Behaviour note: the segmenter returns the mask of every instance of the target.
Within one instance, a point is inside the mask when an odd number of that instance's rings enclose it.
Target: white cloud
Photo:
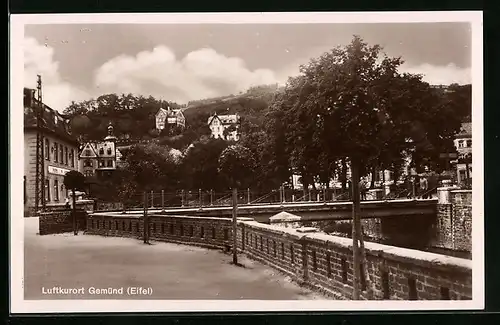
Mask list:
[[[139,52],[135,57],[129,56],[118,56],[106,62],[96,71],[95,82],[104,92],[131,93],[145,95],[151,95],[158,98],[163,98],[182,103],[193,100],[238,93],[245,90],[254,85],[274,83],[278,81],[273,71],[265,69],[249,70],[242,59],[233,57],[226,57],[212,49],[204,48],[188,53],[183,59],[178,59],[172,51],[165,46],[159,46],[150,51]]]
[[[454,83],[463,84],[467,84],[471,83],[472,77],[470,68],[460,68],[453,64],[449,64],[445,66],[439,66],[431,65],[426,63],[421,65],[415,66],[411,66],[404,63],[400,68],[400,72],[405,72],[419,74],[423,74],[423,80],[431,84],[440,85],[446,85]]]
[[[54,49],[50,47],[40,44],[33,38],[24,38],[24,87],[36,88],[36,82],[37,74],[41,75],[42,81],[42,86],[43,102],[52,108],[61,112],[70,104],[72,100],[77,101],[86,99],[90,96],[85,92],[62,80],[59,71],[59,63],[54,60]]]

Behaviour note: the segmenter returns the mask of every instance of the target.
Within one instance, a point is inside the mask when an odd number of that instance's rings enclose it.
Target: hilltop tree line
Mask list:
[[[219,173],[219,156],[230,143],[220,140],[210,139],[207,121],[210,114],[239,113],[242,117],[240,145],[248,150],[256,163],[253,179],[247,180],[248,186],[263,190],[276,188],[284,183],[290,183],[291,174],[298,174],[306,187],[318,182],[327,185],[332,177],[339,177],[345,189],[347,181],[347,170],[355,161],[360,176],[382,169],[392,170],[396,179],[406,157],[411,159],[411,166],[421,172],[425,166],[440,173],[446,165],[439,157],[439,153],[454,152],[453,136],[458,132],[461,122],[470,121],[471,107],[471,86],[450,85],[447,91],[433,87],[422,80],[422,76],[398,72],[403,60],[386,56],[379,45],[370,46],[357,37],[346,48],[336,48],[300,67],[300,75],[289,79],[285,87],[260,86],[250,89],[246,95],[195,107],[188,107],[184,112],[187,122],[187,129],[175,136],[159,136],[158,143],[133,146],[123,158],[128,166],[133,166],[148,157],[152,161],[164,161],[166,165],[155,166],[160,174],[153,177],[147,177],[149,184],[136,184],[137,189],[148,187],[159,189],[227,189],[229,185]],[[147,134],[154,125],[153,117],[160,106],[181,107],[173,103],[129,95],[104,95],[95,100],[72,104],[65,112],[74,117],[101,120],[76,131],[97,140],[106,135],[107,120],[114,120],[116,133]],[[171,159],[171,149],[179,149],[183,154],[179,160]]]

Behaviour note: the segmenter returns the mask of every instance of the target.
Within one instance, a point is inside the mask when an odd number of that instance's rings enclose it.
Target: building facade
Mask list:
[[[215,114],[209,117],[207,123],[211,131],[211,136],[214,138],[218,138],[226,140],[234,141],[238,141],[240,138],[240,129],[241,117],[237,113],[233,115],[219,115]]]
[[[69,192],[64,186],[64,175],[68,172],[72,170],[78,171],[78,149],[79,145],[77,140],[71,133],[69,121],[66,117],[55,110],[42,103],[42,125],[40,129],[43,137],[44,171],[45,182],[44,187],[45,202],[48,207],[52,205],[64,205]],[[36,166],[37,130],[36,111],[40,105],[34,97],[35,90],[24,88],[24,203],[25,209],[35,208]]]
[[[108,125],[108,135],[100,142],[88,142],[83,145],[79,153],[79,168],[82,174],[87,177],[100,176],[113,172],[117,167],[117,157],[120,156],[116,147],[116,141],[117,139],[114,135],[113,125]]]
[[[156,114],[155,117],[156,129],[160,131],[164,130],[167,125],[170,125],[179,127],[184,128],[186,120],[184,115],[180,109],[172,109],[168,106],[167,109],[160,108]]]
[[[457,179],[458,183],[461,183],[472,178],[472,123],[462,123],[461,129],[459,133],[455,136],[454,143],[458,153],[458,158],[456,161],[456,167]]]

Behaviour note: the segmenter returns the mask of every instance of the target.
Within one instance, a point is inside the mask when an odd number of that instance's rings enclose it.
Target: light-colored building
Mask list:
[[[215,114],[209,117],[207,123],[211,131],[212,137],[227,140],[238,141],[240,138],[240,127],[241,117],[237,113],[232,115],[219,115]]]
[[[469,178],[472,178],[472,123],[462,123],[460,131],[455,137],[454,142],[456,148],[458,153],[458,158],[456,161],[457,180],[459,184]]]
[[[114,171],[117,167],[117,157],[120,155],[116,147],[116,138],[113,133],[113,127],[110,122],[108,129],[108,135],[100,142],[89,142],[84,144],[79,154],[79,169],[85,177],[98,176]]]
[[[186,120],[184,115],[180,109],[172,109],[168,106],[167,109],[161,108],[158,111],[155,116],[156,129],[160,131],[165,129],[166,125],[173,125],[179,127],[184,128]]]
[[[43,142],[45,189],[44,194],[46,203],[49,208],[52,205],[63,205],[69,193],[64,186],[64,175],[71,170],[78,170],[78,149],[79,145],[77,139],[71,133],[69,121],[65,116],[44,104],[42,104],[43,108],[43,125],[42,129]],[[39,105],[38,101],[34,98],[35,90],[24,88],[24,207],[28,209],[35,207],[36,163],[37,132],[36,123],[36,111]]]

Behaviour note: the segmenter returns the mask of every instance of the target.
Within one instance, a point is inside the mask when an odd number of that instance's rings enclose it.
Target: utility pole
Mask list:
[[[233,230],[233,264],[236,265],[238,264],[237,255],[237,188],[234,186],[232,190],[232,199],[233,203],[232,216],[233,222],[232,226]]]
[[[37,103],[36,108],[33,107],[36,113],[36,130],[37,134],[36,139],[36,165],[35,188],[35,212],[44,211],[46,206],[45,197],[45,180],[44,157],[44,141],[42,129],[43,129],[43,113],[44,109],[42,99],[42,85],[41,76],[37,74]],[[32,93],[32,98],[34,95]]]

